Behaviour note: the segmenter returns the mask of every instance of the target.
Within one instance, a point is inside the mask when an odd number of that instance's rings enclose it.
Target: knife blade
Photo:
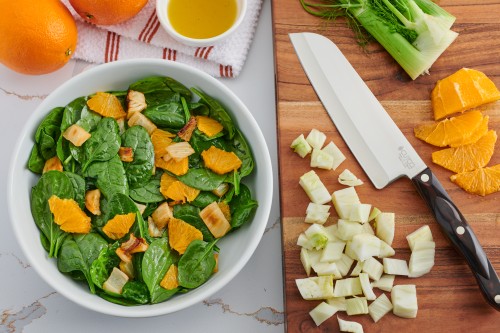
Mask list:
[[[389,115],[336,45],[326,37],[313,33],[294,33],[289,35],[300,62],[315,91],[340,134],[375,187],[380,190],[402,176],[411,179],[417,191],[426,203],[444,233],[469,265],[484,297],[491,306],[500,312],[500,279],[467,221],[447,193],[436,177],[419,156]]]

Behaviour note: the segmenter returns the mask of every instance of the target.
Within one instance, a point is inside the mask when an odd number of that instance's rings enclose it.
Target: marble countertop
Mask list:
[[[17,74],[0,65],[0,100],[2,119],[0,123],[0,134],[3,144],[0,166],[0,213],[2,228],[0,235],[0,333],[58,332],[135,332],[139,331],[156,332],[192,332],[203,329],[209,332],[284,332],[281,236],[279,214],[279,200],[277,166],[276,117],[271,16],[271,2],[265,0],[254,40],[246,63],[240,77],[220,80],[236,93],[253,113],[263,132],[271,153],[275,180],[273,205],[267,228],[256,251],[246,266],[225,288],[199,304],[172,314],[150,318],[132,319],[107,316],[80,307],[56,292],[42,280],[26,260],[14,236],[7,207],[6,182],[13,145],[25,121],[40,102],[61,83],[85,69],[88,64],[72,60],[64,68],[48,75],[38,76],[26,76]]]

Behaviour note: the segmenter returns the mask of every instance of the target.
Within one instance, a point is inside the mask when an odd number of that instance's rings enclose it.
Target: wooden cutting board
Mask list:
[[[333,140],[348,158],[336,171],[315,170],[331,192],[342,188],[337,179],[339,173],[347,167],[366,183],[356,188],[362,202],[371,204],[383,210],[396,213],[395,257],[408,260],[410,253],[405,236],[426,223],[430,226],[437,245],[435,265],[430,273],[417,279],[397,277],[394,284],[416,284],[419,309],[417,319],[402,319],[390,313],[375,324],[368,315],[348,317],[345,313],[339,313],[340,318],[361,322],[366,332],[500,332],[500,313],[492,309],[484,300],[468,267],[443,235],[408,179],[400,179],[381,191],[374,188],[342,140],[318,99],[302,69],[287,35],[294,32],[313,32],[323,34],[336,43],[371,89],[424,160],[433,170],[473,228],[497,272],[500,272],[500,192],[484,197],[467,194],[448,179],[452,173],[431,163],[431,153],[437,149],[414,138],[413,127],[431,119],[430,91],[437,81],[463,67],[473,68],[485,72],[500,88],[500,0],[473,1],[459,0],[443,0],[438,3],[458,18],[452,29],[461,35],[431,68],[430,74],[412,81],[390,56],[374,41],[365,50],[358,46],[353,34],[346,26],[344,21],[326,22],[306,13],[300,5],[299,0],[273,0],[273,19],[277,90],[277,112],[282,228],[283,237],[286,322],[288,332],[339,332],[336,315],[317,328],[308,314],[320,301],[303,301],[296,287],[295,279],[307,277],[299,259],[299,248],[296,244],[297,236],[310,225],[304,223],[305,209],[310,201],[298,183],[301,175],[310,170],[309,158],[302,159],[289,148],[291,141],[302,133],[306,136],[312,128],[325,132],[328,141]],[[500,102],[482,108],[490,117],[490,128],[500,131]],[[500,148],[497,148],[490,165],[500,163]],[[332,217],[326,224],[336,223],[336,214],[332,206]]]

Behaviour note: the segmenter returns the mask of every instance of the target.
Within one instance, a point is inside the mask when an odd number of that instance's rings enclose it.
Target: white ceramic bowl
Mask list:
[[[144,317],[161,315],[180,310],[197,303],[217,292],[235,277],[248,261],[259,243],[265,229],[270,213],[273,189],[272,169],[269,152],[261,130],[250,112],[234,93],[214,78],[196,69],[182,64],[160,60],[141,59],[115,62],[97,66],[72,78],[54,91],[36,109],[26,123],[17,142],[12,158],[8,180],[8,201],[10,217],[14,231],[20,245],[31,265],[45,281],[61,294],[86,308],[106,314],[127,317]],[[171,299],[159,304],[128,307],[114,304],[90,293],[86,285],[76,282],[58,271],[55,260],[48,257],[40,242],[39,233],[30,212],[30,192],[39,177],[28,170],[26,166],[33,143],[34,134],[41,120],[53,107],[66,105],[75,98],[98,91],[126,89],[130,83],[142,78],[155,75],[169,76],[189,87],[196,87],[222,102],[248,141],[253,151],[255,162],[254,173],[243,180],[248,185],[259,204],[253,220],[236,232],[225,237],[217,244],[220,248],[219,269],[205,284],[185,294],[176,295]]]
[[[241,24],[245,16],[247,8],[247,0],[236,0],[238,5],[238,11],[236,19],[230,29],[221,34],[211,38],[202,39],[190,38],[178,33],[172,26],[168,18],[167,12],[167,8],[170,0],[157,0],[156,9],[156,13],[161,24],[168,34],[176,40],[186,45],[197,47],[211,46],[221,42],[234,32]]]

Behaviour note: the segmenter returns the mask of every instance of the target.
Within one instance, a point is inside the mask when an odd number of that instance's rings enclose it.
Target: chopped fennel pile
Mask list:
[[[392,248],[395,232],[395,213],[383,212],[370,204],[362,203],[354,186],[359,186],[356,175],[346,169],[338,179],[340,184],[349,186],[330,193],[313,169],[300,177],[300,184],[311,201],[307,207],[304,222],[310,225],[298,236],[297,245],[301,247],[300,258],[307,277],[296,279],[296,284],[303,300],[322,301],[309,312],[317,327],[340,311],[349,316],[368,314],[376,323],[389,312],[403,318],[415,318],[418,311],[416,288],[414,284],[395,285],[395,276],[403,276],[413,278],[422,276],[430,271],[434,265],[435,245],[430,228],[425,225],[406,236],[411,252],[409,261],[392,258],[396,251]],[[301,142],[295,147],[306,147],[303,154],[299,151],[294,151],[304,158],[314,149],[321,149],[327,137],[317,130],[313,130],[306,140],[302,134],[294,142]],[[363,328],[359,323],[343,320],[337,317],[342,332],[363,332]],[[330,213],[331,204],[339,217],[335,223]],[[345,184],[346,174],[353,182]]]
[[[337,17],[346,17],[351,28],[355,31],[360,44],[366,44],[370,35],[377,40],[413,79],[429,71],[431,66],[456,38],[459,34],[450,30],[456,18],[430,0],[311,0],[299,0],[304,9],[310,14],[331,20]]]

